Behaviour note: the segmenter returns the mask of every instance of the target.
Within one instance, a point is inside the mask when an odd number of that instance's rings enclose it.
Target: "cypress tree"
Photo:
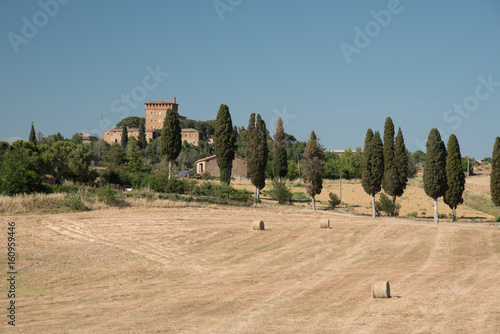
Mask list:
[[[255,150],[254,153],[254,167],[253,172],[251,176],[251,180],[256,188],[256,198],[260,198],[260,190],[265,187],[265,172],[267,164],[268,158],[268,154],[269,148],[267,142],[267,131],[265,123],[259,114],[257,114],[256,124],[253,136]]]
[[[396,192],[398,184],[398,172],[396,168],[395,161],[395,147],[394,136],[395,134],[394,125],[391,118],[387,117],[384,128],[383,155],[384,153],[384,174],[382,184],[384,191],[392,197],[393,203],[395,203],[396,197]]]
[[[220,170],[220,182],[228,185],[230,184],[232,168],[232,163],[234,159],[236,148],[236,138],[233,131],[232,121],[228,106],[223,104],[221,104],[217,115],[215,127],[214,140],[214,148],[218,165]]]
[[[367,194],[372,195],[372,217],[375,217],[375,196],[381,189],[381,185],[384,173],[384,159],[383,144],[378,131],[377,130],[374,134],[371,129],[368,129],[365,139],[365,146],[363,154],[362,184],[362,186]]]
[[[139,126],[138,143],[139,148],[142,149],[146,148],[147,144],[145,129],[145,119],[141,119]]]
[[[448,141],[447,149],[446,166],[447,188],[444,197],[444,201],[453,211],[453,222],[456,222],[456,208],[458,205],[463,203],[463,199],[462,195],[465,188],[465,176],[461,164],[461,156],[459,143],[455,135],[451,134]]]
[[[279,117],[277,123],[274,138],[274,142],[273,146],[274,150],[273,169],[274,176],[281,182],[281,178],[287,177],[288,169],[288,163],[286,145],[286,140],[281,117]]]
[[[36,147],[37,143],[36,135],[35,131],[34,126],[32,121],[32,123],[31,128],[29,136],[29,142],[35,145]]]
[[[496,206],[500,206],[500,137],[496,137],[493,150],[492,157],[491,166],[490,185],[491,197],[493,202]]]
[[[397,177],[395,191],[395,196],[402,196],[406,188],[408,180],[408,154],[406,149],[402,132],[400,126],[396,137],[394,162],[396,169],[397,173]]]
[[[438,216],[438,206],[437,199],[442,196],[444,196],[447,189],[446,166],[446,148],[441,138],[439,131],[435,128],[430,131],[426,145],[427,150],[426,151],[424,165],[424,176],[423,174],[424,188],[426,194],[434,200],[434,219],[435,223],[439,223]]]
[[[309,141],[307,142],[305,150],[303,156],[303,166],[304,180],[308,183],[306,189],[308,193],[312,198],[312,208],[315,212],[315,196],[321,193],[322,189],[322,179],[324,175],[323,158],[324,160],[324,149],[321,144],[318,143],[316,135],[313,129]]]
[[[181,134],[181,130],[179,121],[175,112],[170,109],[168,109],[165,117],[161,134],[161,154],[165,157],[168,162],[169,168],[169,178],[173,177],[172,176],[172,164],[175,159],[179,156],[181,149],[182,145]]]
[[[255,142],[254,138],[255,128],[255,120],[256,116],[255,113],[251,113],[249,121],[249,124],[246,131],[246,147],[245,156],[247,168],[247,175],[250,179],[252,174],[253,176],[255,161],[254,163]],[[253,195],[256,196],[256,188]]]
[[[126,124],[125,126],[124,124],[122,132],[121,145],[123,149],[126,149],[128,144],[128,132]]]

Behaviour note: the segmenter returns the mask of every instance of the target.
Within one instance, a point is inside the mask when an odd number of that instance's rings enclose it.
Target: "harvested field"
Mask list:
[[[5,245],[7,221],[15,221],[18,253],[17,314],[16,333],[333,333],[447,333],[451,332],[492,333],[500,329],[500,228],[488,224],[468,223],[453,224],[385,218],[375,219],[324,212],[313,213],[296,207],[244,208],[199,205],[190,207],[110,209],[79,213],[31,216],[3,217],[2,240]],[[391,299],[372,299],[372,282],[390,280]],[[254,220],[264,220],[266,229],[257,233],[249,228]],[[324,218],[331,218],[331,229],[320,229],[317,222]],[[2,285],[0,304],[7,305],[6,286]],[[3,322],[2,333],[10,330]]]

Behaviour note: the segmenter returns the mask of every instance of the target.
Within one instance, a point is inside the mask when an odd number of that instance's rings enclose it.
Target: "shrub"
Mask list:
[[[446,214],[438,214],[438,218],[440,219],[444,219],[448,217]]]
[[[381,193],[380,196],[379,201],[376,202],[376,213],[379,214],[382,212],[386,213],[387,215],[394,216],[399,216],[400,204],[398,203],[395,204],[391,201],[393,200],[383,193]]]
[[[116,191],[107,186],[108,187],[101,187],[97,192],[97,196],[99,200],[100,201],[109,203],[110,202],[115,200],[116,198]]]
[[[409,213],[406,215],[409,217],[417,217],[418,213],[419,212],[414,211]]]
[[[329,194],[330,200],[328,202],[331,209],[335,209],[335,207],[341,204],[341,201],[339,197],[335,194],[330,192]]]
[[[83,203],[80,195],[79,195],[75,193],[67,193],[63,202],[64,206],[76,211],[83,211],[87,210],[87,208]]]
[[[283,182],[279,182],[278,179],[273,179],[272,183],[273,185],[273,189],[268,192],[271,197],[275,200],[277,200],[280,205],[285,204],[290,204],[292,200],[292,196],[293,196],[291,192],[286,185],[286,183],[283,179]]]
[[[495,218],[495,222],[500,222],[500,216],[496,216]]]

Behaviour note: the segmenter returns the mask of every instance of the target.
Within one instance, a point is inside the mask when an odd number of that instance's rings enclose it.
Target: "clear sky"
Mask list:
[[[106,0],[48,0],[34,1],[2,0],[0,4],[0,112],[0,140],[28,139],[31,121],[45,136],[59,131],[66,137],[85,131],[98,134],[112,127],[124,116],[144,116],[144,101],[177,98],[180,114],[196,120],[215,119],[220,104],[228,104],[235,125],[246,126],[251,112],[260,113],[273,134],[278,114],[284,118],[285,131],[305,141],[313,128],[327,149],[340,149],[362,146],[367,128],[382,131],[386,116],[391,116],[396,126],[401,126],[409,150],[425,149],[425,142],[431,128],[439,128],[444,141],[454,132],[458,137],[463,154],[480,158],[491,155],[494,140],[500,133],[500,0],[400,0],[355,1],[241,0]]]

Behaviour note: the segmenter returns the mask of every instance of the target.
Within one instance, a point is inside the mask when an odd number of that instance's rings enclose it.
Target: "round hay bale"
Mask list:
[[[252,225],[252,229],[255,230],[264,230],[264,223],[263,221],[255,220],[257,221],[253,221]]]
[[[390,285],[388,281],[376,281],[375,283],[374,281],[372,288],[372,292],[373,298],[391,298],[390,293]]]
[[[324,219],[320,220],[320,228],[328,228],[329,230],[330,226],[330,219],[326,218],[328,219]]]

